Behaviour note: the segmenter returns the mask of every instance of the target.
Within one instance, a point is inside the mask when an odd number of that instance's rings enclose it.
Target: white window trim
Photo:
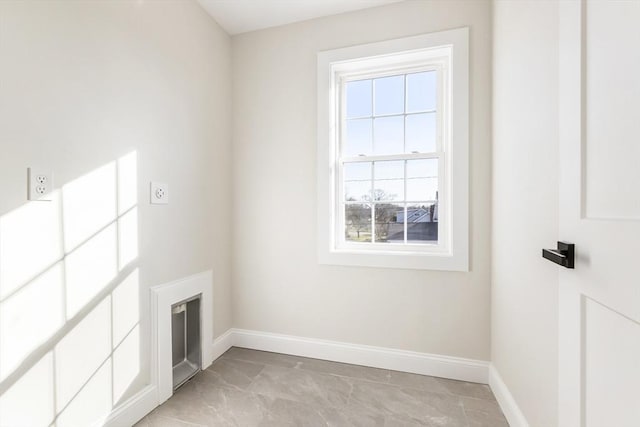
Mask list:
[[[468,151],[469,129],[468,109],[469,87],[469,67],[468,28],[451,30],[322,52],[318,53],[318,163],[317,169],[318,185],[318,259],[321,264],[455,271],[468,271],[469,233],[468,205],[469,201],[469,164]],[[356,245],[346,245],[338,247],[335,234],[336,206],[336,169],[337,127],[338,113],[336,107],[336,74],[349,72],[349,67],[358,68],[358,60],[366,61],[367,65],[386,64],[401,57],[405,67],[411,64],[412,54],[419,58],[427,50],[435,54],[438,48],[444,48],[450,56],[451,65],[449,72],[452,90],[450,96],[449,135],[444,167],[448,168],[448,182],[440,184],[448,187],[446,193],[449,197],[440,208],[439,214],[447,215],[446,245],[404,245],[394,248],[372,244],[361,249]]]

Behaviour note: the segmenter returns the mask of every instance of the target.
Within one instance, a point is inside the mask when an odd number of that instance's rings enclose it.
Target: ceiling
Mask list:
[[[265,28],[272,27],[305,20],[393,3],[402,0],[197,0],[204,8],[229,34],[233,35]]]

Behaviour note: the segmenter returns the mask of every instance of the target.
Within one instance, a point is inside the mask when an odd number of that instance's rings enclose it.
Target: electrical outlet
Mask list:
[[[151,182],[150,187],[150,204],[168,204],[169,194],[168,185],[165,183]]]
[[[28,200],[33,201],[51,201],[51,195],[53,188],[53,173],[49,171],[45,171],[38,169],[28,168]]]

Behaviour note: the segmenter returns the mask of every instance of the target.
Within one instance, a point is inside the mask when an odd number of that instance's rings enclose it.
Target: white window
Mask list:
[[[468,267],[468,30],[460,29],[318,53],[318,227],[319,259],[321,263],[383,267],[466,271]]]

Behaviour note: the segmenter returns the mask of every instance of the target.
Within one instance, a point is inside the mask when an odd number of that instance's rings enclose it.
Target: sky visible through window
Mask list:
[[[403,155],[428,154],[437,152],[437,71],[425,71],[352,81],[345,83],[345,110],[343,114],[344,131],[341,147],[344,164],[343,168],[345,221],[345,234],[347,241],[363,242],[432,243],[437,240],[438,158],[403,158]],[[397,156],[387,160],[365,161],[367,156]],[[348,160],[357,157],[357,162]]]
[[[346,84],[346,139],[343,154],[347,157],[363,155],[381,155],[419,152],[426,153],[436,151],[436,106],[437,98],[436,71],[406,74],[406,97],[405,93],[405,75],[353,81]]]

